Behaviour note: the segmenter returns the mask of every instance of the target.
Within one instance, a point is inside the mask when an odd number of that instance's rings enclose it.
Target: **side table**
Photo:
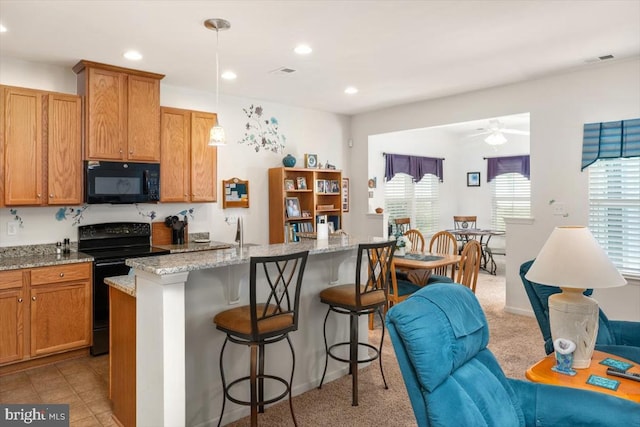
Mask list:
[[[599,392],[608,394],[640,403],[640,382],[618,377],[608,376],[606,373],[608,367],[599,363],[604,359],[610,358],[626,362],[633,365],[627,372],[640,373],[640,366],[633,362],[618,356],[599,351],[594,351],[590,367],[585,369],[576,369],[577,374],[573,376],[566,375],[555,372],[550,369],[556,364],[554,352],[549,355],[528,369],[525,374],[526,378],[533,382],[570,387]],[[592,375],[596,375],[621,382],[617,390],[612,390],[602,387],[595,386],[587,383],[588,378]]]

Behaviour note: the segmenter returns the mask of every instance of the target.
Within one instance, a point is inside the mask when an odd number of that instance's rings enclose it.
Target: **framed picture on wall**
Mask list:
[[[479,187],[480,185],[480,172],[468,172],[467,175],[467,186],[470,187]]]

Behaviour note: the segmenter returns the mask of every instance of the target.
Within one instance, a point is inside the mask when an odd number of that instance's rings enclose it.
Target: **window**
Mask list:
[[[394,218],[410,217],[412,226],[425,234],[435,233],[439,227],[439,206],[438,204],[439,178],[431,174],[427,174],[417,183],[412,182],[412,177],[403,173],[397,173],[393,178],[385,183],[385,210],[389,215],[389,219],[392,223]]]
[[[622,273],[634,276],[640,276],[640,157],[634,158],[600,159],[589,167],[589,227],[595,238],[603,248],[611,260]]]
[[[501,231],[506,231],[504,217],[530,217],[530,180],[519,173],[505,173],[496,176],[491,182],[492,196],[492,228]]]

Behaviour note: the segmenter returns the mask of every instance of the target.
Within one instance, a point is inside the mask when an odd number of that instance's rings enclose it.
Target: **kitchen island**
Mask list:
[[[308,250],[310,254],[306,267],[301,295],[299,329],[290,336],[296,352],[296,367],[292,391],[296,395],[318,386],[324,366],[325,354],[322,326],[327,306],[320,303],[319,294],[322,289],[333,284],[354,282],[357,245],[368,241],[343,236],[326,241],[306,240],[298,243],[255,246],[214,251],[193,252],[127,260],[127,265],[134,268],[136,307],[136,383],[136,417],[138,426],[177,426],[212,425],[217,423],[222,405],[222,386],[219,370],[219,354],[226,335],[217,330],[211,320],[215,315],[235,304],[247,305],[249,301],[249,259],[253,256],[271,256]],[[249,353],[247,347],[229,346],[225,353],[225,376],[230,379],[248,375]],[[292,361],[287,345],[281,342],[269,347],[266,357],[266,370],[275,375],[288,377]],[[348,341],[348,316],[329,316],[327,327],[329,342]],[[249,408],[228,402],[223,425],[249,414]],[[326,377],[331,380],[346,374],[348,369],[344,364],[330,361]],[[367,341],[366,319],[362,319],[360,341]],[[267,395],[274,392],[265,383]],[[242,387],[238,387],[236,393],[243,393]]]

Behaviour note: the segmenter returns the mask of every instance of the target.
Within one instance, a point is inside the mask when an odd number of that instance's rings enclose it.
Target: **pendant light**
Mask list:
[[[215,54],[216,64],[216,121],[210,132],[210,136],[208,144],[210,146],[221,146],[226,145],[225,135],[225,131],[219,124],[218,118],[219,112],[219,60],[218,41],[219,31],[223,31],[230,28],[230,23],[223,19],[214,18],[212,19],[207,19],[204,23],[205,27],[216,32],[216,50]]]

